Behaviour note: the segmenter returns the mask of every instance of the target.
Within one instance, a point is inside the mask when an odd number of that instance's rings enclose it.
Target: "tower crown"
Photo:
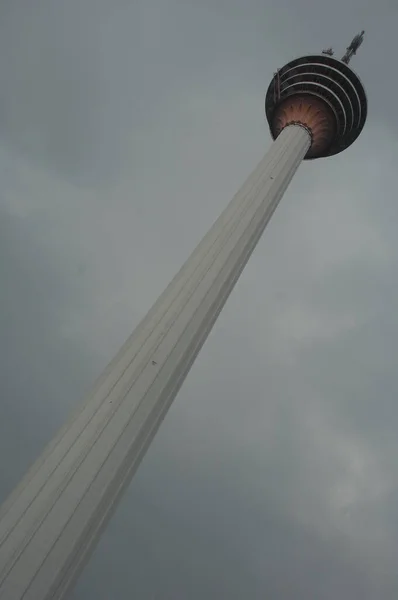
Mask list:
[[[276,72],[269,86],[265,100],[265,110],[272,137],[275,139],[284,128],[290,124],[300,124],[308,129],[312,141],[311,146],[305,158],[310,159],[334,155],[346,149],[356,140],[363,128],[367,115],[367,100],[364,88],[359,78],[347,64],[362,42],[364,31],[352,40],[342,60],[335,59],[331,48],[319,55],[309,55],[293,60]]]

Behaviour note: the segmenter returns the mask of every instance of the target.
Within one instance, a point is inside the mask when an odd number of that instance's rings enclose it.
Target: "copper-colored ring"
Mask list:
[[[275,138],[287,125],[296,123],[304,126],[309,130],[312,140],[311,146],[307,154],[307,158],[313,158],[326,152],[333,141],[336,129],[335,117],[327,104],[320,99],[309,95],[294,95],[281,102],[281,104],[275,110],[273,122],[273,131]]]

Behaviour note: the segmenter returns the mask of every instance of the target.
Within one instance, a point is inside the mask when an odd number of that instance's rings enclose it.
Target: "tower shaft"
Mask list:
[[[308,151],[311,143],[310,133],[301,125],[288,125],[275,140],[268,152],[195,250],[182,268],[101,376],[84,404],[56,436],[0,510],[0,600],[51,600],[63,598],[74,582],[113,512],[120,497],[139,464],[215,321],[295,172]]]

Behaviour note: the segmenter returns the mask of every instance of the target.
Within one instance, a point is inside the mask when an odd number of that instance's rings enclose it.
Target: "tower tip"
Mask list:
[[[347,65],[350,61],[353,55],[355,55],[358,49],[362,43],[364,38],[365,30],[362,30],[361,32],[354,37],[351,43],[347,48],[345,53],[341,60]]]

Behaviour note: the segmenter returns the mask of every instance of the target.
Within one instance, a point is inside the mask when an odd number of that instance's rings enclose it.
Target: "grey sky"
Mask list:
[[[398,370],[398,324],[396,160],[398,144],[396,49],[398,10],[395,0],[299,0],[200,0],[71,0],[67,2],[4,0],[0,6],[0,324],[1,340],[0,501],[6,495],[149,307],[270,145],[263,112],[264,93],[274,70],[292,57],[333,45],[342,53],[354,34],[364,27],[368,35],[353,65],[366,85],[370,117],[361,138],[342,156],[303,165],[282,202],[72,596],[74,600],[138,598],[145,600],[253,599],[396,600],[398,593],[396,558],[398,551]]]

